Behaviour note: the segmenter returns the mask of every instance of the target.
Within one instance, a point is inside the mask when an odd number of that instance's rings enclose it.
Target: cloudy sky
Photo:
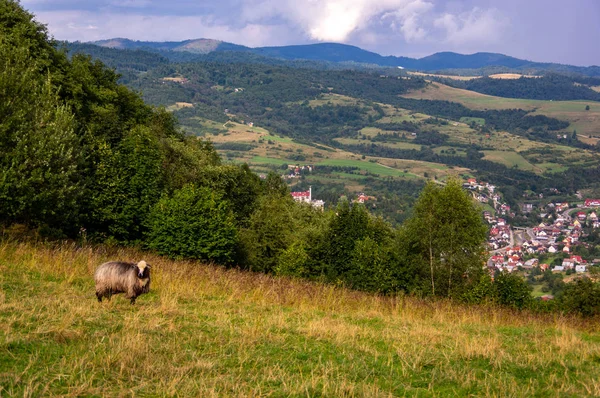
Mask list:
[[[37,20],[47,25],[52,35],[57,39],[88,41],[119,37],[137,40],[160,41],[176,41],[194,38],[211,38],[254,47],[258,46],[337,42],[351,44],[385,55],[425,56],[440,51],[471,53],[481,51],[496,52],[536,61],[556,62],[580,65],[600,65],[600,0],[168,0],[21,0],[22,5],[36,15]]]

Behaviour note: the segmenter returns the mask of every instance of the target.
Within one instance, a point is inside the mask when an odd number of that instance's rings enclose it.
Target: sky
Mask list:
[[[554,62],[586,66],[600,64],[600,0],[168,0],[21,0],[21,4],[36,16],[36,20],[47,25],[50,32],[57,40],[91,41],[118,37],[146,41],[176,41],[200,38],[214,39],[252,47],[334,42],[349,44],[384,55],[423,57],[439,51],[452,51],[465,54],[480,52],[496,52],[539,62]]]

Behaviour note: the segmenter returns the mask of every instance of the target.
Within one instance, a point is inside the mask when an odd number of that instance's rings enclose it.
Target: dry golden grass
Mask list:
[[[161,79],[164,81],[167,81],[181,83],[186,81],[187,79],[183,77],[166,77]]]
[[[481,78],[481,76],[469,76],[447,75],[430,73],[414,72],[407,72],[408,75],[416,76],[421,77],[425,77],[423,78],[430,77],[445,78],[455,80],[471,80]]]
[[[513,73],[501,73],[497,74],[489,75],[488,77],[496,79],[518,79],[522,77],[531,78],[537,78],[541,76],[531,75],[525,75]]]
[[[461,306],[444,301],[432,302],[403,297],[386,298],[329,286],[248,273],[184,261],[176,262],[133,250],[99,248],[51,247],[30,244],[0,243],[0,394],[4,396],[246,396],[387,396],[406,395],[433,396],[448,395],[471,396],[600,396],[600,336],[596,326],[558,317],[537,317],[503,310]],[[118,296],[102,304],[95,302],[92,275],[97,264],[116,258],[126,260],[146,259],[153,267],[151,293],[140,297],[134,307]]]

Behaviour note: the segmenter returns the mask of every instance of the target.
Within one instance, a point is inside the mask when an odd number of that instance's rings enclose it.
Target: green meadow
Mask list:
[[[338,287],[231,270],[193,262],[176,262],[133,250],[2,242],[0,246],[0,396],[235,396],[378,397],[401,396],[556,396],[575,397],[600,395],[600,335],[597,324],[561,317],[542,317],[495,308],[469,307],[442,301],[431,302],[409,297],[385,297],[355,292]],[[100,263],[112,259],[135,260],[142,258],[153,265],[151,292],[138,298],[134,307],[121,295],[99,304],[94,297],[93,271]]]

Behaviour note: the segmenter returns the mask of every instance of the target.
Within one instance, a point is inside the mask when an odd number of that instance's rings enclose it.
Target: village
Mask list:
[[[566,202],[548,203],[539,215],[544,221],[533,227],[524,228],[511,226],[507,220],[515,215],[507,204],[502,202],[501,197],[495,190],[494,186],[471,179],[464,187],[473,191],[473,196],[482,203],[488,203],[495,209],[495,215],[490,211],[483,211],[484,218],[490,226],[488,244],[490,256],[487,263],[490,272],[501,270],[512,272],[518,270],[531,270],[537,266],[542,271],[560,272],[582,274],[588,272],[591,265],[600,264],[600,258],[583,258],[575,253],[578,246],[586,248],[588,244],[580,240],[585,236],[584,228],[600,229],[600,222],[597,212],[600,205],[600,199],[585,199],[583,203],[571,204]],[[522,206],[526,212],[532,211],[532,206],[526,204]]]
[[[487,208],[483,213],[483,217],[490,227],[487,244],[489,252],[487,267],[493,275],[497,270],[511,272],[516,271],[530,271],[537,267],[542,271],[550,270],[557,273],[576,274],[588,273],[590,265],[600,264],[600,258],[586,257],[576,253],[578,248],[589,245],[581,240],[585,233],[584,228],[599,229],[600,225],[598,214],[600,206],[600,199],[587,199],[578,204],[564,202],[548,203],[540,214],[543,221],[537,225],[525,228],[512,226],[508,221],[516,215],[510,206],[502,201],[502,197],[494,185],[471,178],[463,184],[463,188],[469,191],[475,199]],[[308,203],[317,208],[323,209],[325,202],[312,198],[312,188],[301,192],[291,192],[293,199],[299,202]],[[289,166],[288,178],[296,178],[305,170],[310,172],[313,166]],[[378,200],[361,192],[352,201],[358,203]],[[534,207],[530,204],[522,204],[523,212],[530,213]]]

